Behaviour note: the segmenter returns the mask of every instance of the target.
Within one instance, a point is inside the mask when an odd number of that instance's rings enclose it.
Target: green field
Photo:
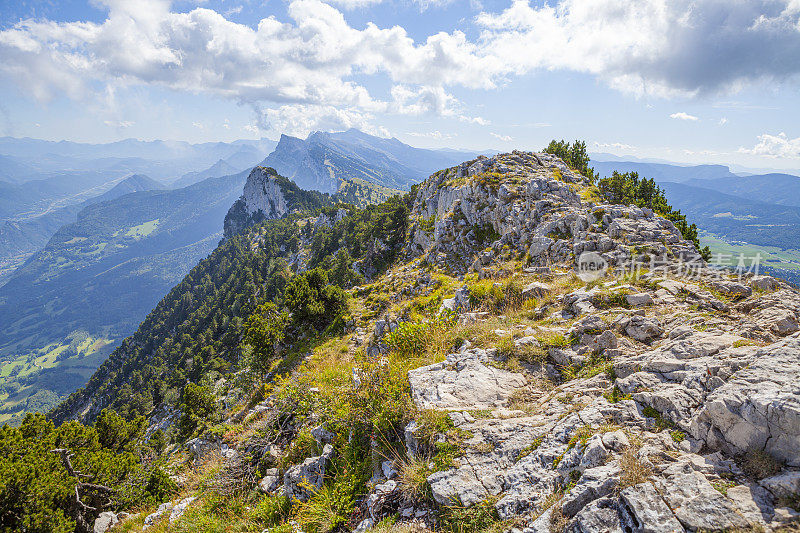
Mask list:
[[[724,257],[722,263],[728,266],[736,266],[740,253],[744,255],[746,265],[750,266],[752,259],[760,253],[760,264],[762,268],[771,269],[780,269],[800,274],[800,249],[784,249],[767,246],[762,246],[745,243],[730,243],[711,233],[701,233],[699,239],[702,246],[709,246],[712,252],[712,263],[718,262],[720,253]]]
[[[68,390],[67,383],[87,380],[100,363],[106,358],[115,341],[105,336],[93,337],[81,331],[75,331],[60,342],[53,343],[43,348],[25,353],[17,353],[0,357],[0,424],[19,416],[27,410],[46,410],[53,406],[67,392],[59,390],[62,386]],[[58,374],[51,373],[46,374],[46,370],[58,368]]]
[[[125,234],[126,237],[132,237],[136,239],[142,238],[148,236],[154,232],[158,226],[159,222],[159,219],[155,219],[136,226],[131,227]]]

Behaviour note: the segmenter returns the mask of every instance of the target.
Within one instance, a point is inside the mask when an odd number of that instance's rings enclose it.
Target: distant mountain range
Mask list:
[[[158,180],[169,180],[188,172],[201,170],[210,166],[220,159],[237,158],[243,153],[250,153],[246,166],[257,162],[274,149],[276,142],[268,139],[192,144],[180,141],[143,141],[132,139],[103,144],[78,143],[66,141],[57,142],[26,138],[0,137],[0,180],[17,183],[44,177],[43,173],[71,170],[113,171],[124,173],[142,173]],[[229,161],[234,167],[241,168],[238,162]]]
[[[43,248],[61,226],[74,222],[79,212],[90,205],[115,199],[134,192],[163,189],[163,185],[143,175],[134,175],[120,181],[109,190],[99,195],[79,203],[49,210],[42,215],[18,220],[7,220],[0,225],[0,286],[2,286],[14,270],[36,251]]]
[[[0,386],[0,399],[7,416],[24,409],[31,395],[41,390],[49,390],[47,397],[53,400],[81,385],[87,376],[102,362],[103,356],[98,347],[109,348],[133,331],[150,310],[197,262],[215,248],[221,237],[225,214],[241,193],[247,171],[230,176],[210,179],[183,189],[135,192],[84,207],[77,215],[77,221],[61,227],[45,246],[14,272],[0,290],[0,363],[0,375],[5,376],[6,393]],[[138,178],[125,186],[135,187],[148,185],[145,179]],[[89,343],[68,349],[76,336]],[[74,368],[70,377],[63,368]]]
[[[616,161],[592,161],[591,165],[602,176],[608,176],[615,170],[623,172],[636,171],[641,177],[654,178],[664,190],[669,201],[675,208],[679,209],[708,236],[707,242],[714,252],[719,239],[724,242],[726,253],[745,253],[750,256],[761,248],[770,255],[770,268],[779,275],[797,284],[800,280],[800,176],[783,173],[771,173],[742,176],[732,172],[729,167],[721,165],[703,165],[689,166],[639,161]]]
[[[315,132],[304,139],[282,135],[274,151],[260,165],[275,168],[278,173],[291,179],[303,189],[332,193],[339,191],[342,180],[358,180],[394,189],[406,190],[413,184],[421,181],[437,170],[450,167],[477,156],[476,152],[445,150],[433,150],[414,148],[394,138],[389,139],[372,136],[354,129],[336,133]]]
[[[131,333],[155,303],[219,242],[226,213],[242,194],[245,181],[253,165],[271,167],[303,189],[336,194],[331,200],[362,205],[379,202],[412,186],[434,172],[476,157],[478,152],[418,149],[395,139],[378,138],[356,130],[334,133],[316,132],[303,139],[283,135],[278,143],[266,140],[200,144],[130,141],[101,145],[0,138],[0,260],[0,422],[27,409],[42,409],[83,384],[121,338]],[[723,165],[682,166],[657,161],[592,161],[601,176],[615,171],[638,171],[641,176],[654,178],[665,190],[671,203],[703,229],[729,241],[781,248],[800,247],[800,177],[782,174],[739,176]],[[158,172],[148,177],[134,169],[151,168]]]

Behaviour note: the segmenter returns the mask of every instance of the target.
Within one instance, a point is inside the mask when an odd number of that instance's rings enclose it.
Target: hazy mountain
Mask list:
[[[704,165],[682,166],[673,164],[632,161],[593,161],[589,164],[603,177],[611,175],[613,171],[626,172],[638,172],[640,176],[654,179],[658,182],[666,181],[679,183],[691,180],[705,180],[734,177],[738,177],[727,166],[721,165]]]
[[[681,210],[692,221],[704,230],[732,240],[765,246],[773,246],[781,248],[797,248],[800,242],[800,207],[778,205],[722,193],[711,189],[683,184],[666,182],[661,185],[674,208]]]
[[[46,388],[60,395],[79,386],[103,360],[106,352],[98,352],[98,346],[111,347],[119,339],[131,333],[155,304],[203,257],[215,248],[221,237],[225,214],[241,193],[247,175],[243,173],[207,180],[186,188],[174,190],[136,192],[85,207],[78,213],[76,222],[61,227],[45,246],[20,267],[0,289],[0,361],[5,361],[7,369],[20,365],[18,390],[3,400],[8,414],[24,406],[29,394]],[[48,369],[79,363],[82,370],[78,374],[61,380]],[[71,343],[77,334],[93,348],[68,351],[65,359],[58,359]]]
[[[116,158],[140,158],[148,160],[169,160],[203,155],[217,159],[231,155],[239,149],[244,143],[261,148],[265,152],[276,143],[268,139],[235,141],[231,143],[213,142],[193,144],[183,141],[167,141],[163,140],[145,141],[130,139],[109,143],[97,144],[62,141],[50,141],[26,138],[0,137],[0,153],[23,157],[30,156],[35,157],[45,154],[50,154],[85,159]]]
[[[67,206],[52,210],[43,215],[20,220],[6,220],[0,224],[0,287],[4,284],[13,271],[35,252],[42,248],[61,226],[74,222],[78,213],[84,208],[93,204],[114,199],[135,192],[162,189],[162,185],[146,176],[140,175],[135,175],[124,179],[118,183],[111,189],[100,195],[89,199],[79,204]]]
[[[182,188],[199,182],[205,179],[216,177],[220,177],[233,174],[242,169],[238,169],[228,163],[224,160],[220,159],[213,165],[207,169],[202,171],[192,172],[185,174],[169,185],[172,188]]]
[[[333,193],[338,191],[341,180],[357,179],[395,189],[405,189],[429,176],[434,171],[452,166],[477,155],[466,152],[420,149],[405,144],[394,138],[388,139],[372,136],[354,129],[343,132],[333,133],[316,132],[303,139],[282,135],[274,151],[260,165],[275,168],[279,173],[295,181],[301,188]]]
[[[278,142],[270,142],[268,151],[263,151],[256,146],[246,145],[242,145],[237,152],[226,158],[225,162],[238,170],[251,169],[264,159],[265,155],[273,150]],[[267,147],[263,143],[261,147]]]
[[[25,176],[34,173],[35,171],[32,167],[10,156],[0,155],[0,181],[5,181],[13,183]]]
[[[724,193],[751,200],[755,200],[773,204],[789,206],[800,206],[800,177],[788,174],[773,173],[769,174],[706,180],[688,180],[687,184],[715,190]]]
[[[38,179],[19,184],[0,182],[0,220],[32,218],[43,214],[56,208],[79,203],[87,199],[106,192],[124,178],[126,173],[119,171],[63,171],[45,179]]]
[[[267,139],[193,144],[173,141],[142,141],[131,139],[103,144],[76,143],[65,141],[57,142],[26,138],[0,137],[0,180],[18,182],[49,178],[51,172],[74,171],[100,171],[147,174],[155,179],[169,181],[188,172],[201,171],[221,159],[228,161],[237,171],[254,165],[275,147],[276,142]]]

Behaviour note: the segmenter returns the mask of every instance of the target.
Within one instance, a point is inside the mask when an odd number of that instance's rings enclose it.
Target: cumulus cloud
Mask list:
[[[429,138],[439,140],[448,140],[454,138],[455,134],[443,133],[438,130],[436,130],[429,132],[409,132],[405,134],[412,137],[425,138]]]
[[[316,130],[337,131],[357,128],[367,133],[381,137],[391,137],[387,129],[373,125],[374,116],[370,113],[366,113],[352,109],[347,109],[334,106],[295,104],[291,104],[273,108],[259,109],[259,116],[258,129],[263,132],[284,133],[294,136],[303,137]]]
[[[698,121],[699,119],[698,117],[684,112],[677,112],[670,115],[670,118],[679,120],[690,121]]]
[[[720,0],[564,0],[554,5],[535,6],[526,0],[514,0],[511,7],[498,14],[483,13],[477,20],[485,29],[483,39],[497,57],[505,57],[513,72],[525,72],[534,68],[565,69],[594,74],[613,87],[630,93],[663,96],[724,92],[738,89],[745,84],[764,79],[784,80],[800,73],[800,10],[796,9],[796,0],[754,0],[743,2]]]
[[[475,32],[438,32],[416,42],[402,26],[380,27],[370,22],[360,30],[351,26],[337,8],[364,7],[380,0],[289,0],[286,20],[267,16],[254,27],[233,22],[214,10],[198,7],[186,12],[172,12],[169,0],[96,0],[109,11],[101,23],[24,20],[0,32],[0,75],[17,83],[27,93],[44,102],[60,94],[76,100],[100,101],[111,86],[152,85],[228,98],[259,110],[270,105],[269,120],[274,124],[290,124],[300,130],[310,127],[294,113],[299,109],[311,112],[324,123],[368,124],[379,113],[435,114],[481,125],[489,124],[484,118],[472,116],[452,94],[452,87],[490,90],[508,83],[512,77],[536,70],[562,69],[592,74],[614,88],[630,93],[668,96],[733,91],[749,83],[764,80],[786,80],[800,73],[800,11],[795,0],[753,0],[746,2],[716,0],[563,0],[553,5],[514,0],[506,10],[482,13],[473,20]],[[373,76],[389,78],[390,95],[373,94],[359,80]],[[413,0],[423,8],[441,5],[447,0]]]
[[[739,149],[739,153],[745,153],[776,158],[800,158],[800,137],[792,139],[788,137],[784,131],[777,135],[765,134],[758,136],[758,143],[752,148],[747,148],[743,147]]]
[[[491,136],[500,140],[504,142],[510,142],[514,140],[511,136],[498,134],[499,133],[490,132]]]

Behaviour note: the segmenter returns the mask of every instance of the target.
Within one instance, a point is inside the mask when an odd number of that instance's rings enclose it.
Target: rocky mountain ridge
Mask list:
[[[548,153],[515,152],[473,160],[436,173],[408,194],[410,227],[400,258],[385,271],[364,272],[368,279],[351,290],[350,312],[339,333],[322,333],[312,344],[295,337],[284,341],[284,353],[297,355],[303,363],[276,368],[262,397],[251,396],[232,375],[215,382],[216,396],[228,407],[225,434],[207,432],[176,448],[173,476],[184,487],[176,501],[130,519],[133,525],[167,531],[216,519],[215,487],[258,486],[266,505],[290,504],[291,510],[269,519],[275,531],[504,531],[516,533],[763,530],[781,531],[800,517],[800,294],[779,278],[711,269],[673,223],[645,208],[608,203],[588,180]],[[236,209],[242,214],[281,213],[285,192],[255,187]],[[348,222],[346,213],[306,220],[296,259],[297,272],[304,270],[302,249],[315,245],[314,234]],[[194,469],[209,464],[220,474],[204,485],[192,482]],[[354,464],[369,471],[362,488],[351,489]],[[167,428],[170,416],[161,411],[150,422]],[[256,169],[261,186],[276,178],[265,170]],[[260,246],[259,235],[242,234],[252,248]],[[591,269],[585,270],[586,253],[598,258]],[[331,501],[354,493],[341,508]],[[386,244],[376,237],[371,250]]]
[[[416,148],[405,144],[396,139],[386,139],[369,135],[355,129],[342,132],[313,132],[305,139],[282,135],[275,149],[260,165],[275,168],[280,174],[294,180],[302,189],[322,191],[332,194],[338,192],[342,181],[362,180],[366,182],[394,189],[408,190],[411,185],[419,182],[434,170],[455,164],[467,157],[468,153]]]

